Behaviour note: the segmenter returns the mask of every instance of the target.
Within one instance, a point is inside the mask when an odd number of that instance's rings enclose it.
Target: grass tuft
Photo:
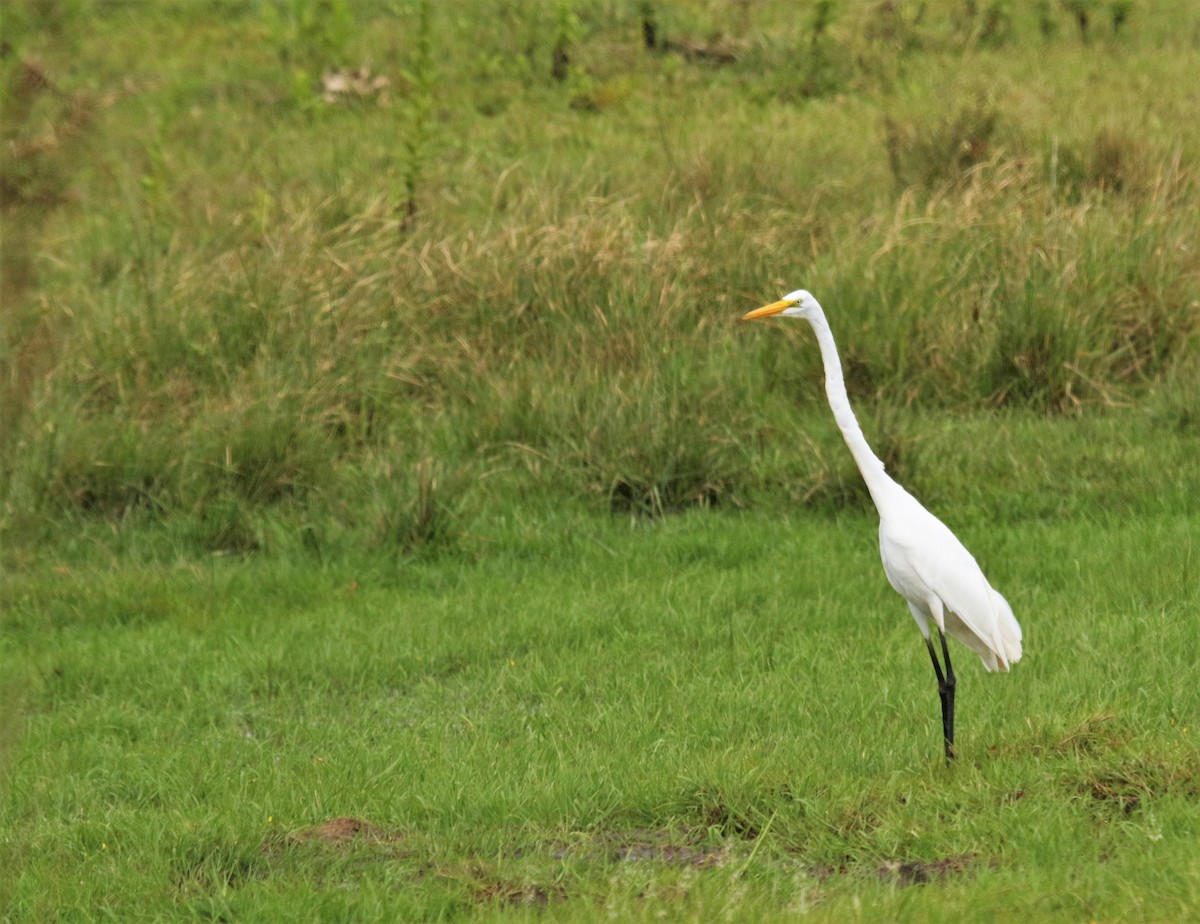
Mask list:
[[[936,122],[903,123],[889,115],[884,118],[885,143],[889,165],[898,188],[905,189],[912,187],[934,189],[944,184],[961,182],[973,168],[988,162],[993,157],[993,142],[1000,116],[993,101],[982,94],[963,104],[951,115],[939,117]]]

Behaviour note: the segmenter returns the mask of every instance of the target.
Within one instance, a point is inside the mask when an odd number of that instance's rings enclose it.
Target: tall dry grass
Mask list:
[[[1096,58],[1064,34],[1055,46],[1016,31],[1002,52],[976,49],[945,20],[883,22],[847,14],[808,39],[862,51],[871,64],[817,95],[784,87],[795,26],[779,6],[725,21],[732,62],[696,54],[647,54],[631,12],[583,8],[568,81],[555,81],[542,60],[554,30],[534,10],[514,15],[529,44],[460,50],[472,27],[448,13],[429,25],[445,63],[434,79],[410,85],[397,65],[395,90],[430,93],[426,163],[419,188],[394,155],[413,106],[299,104],[277,60],[254,47],[262,25],[248,9],[220,24],[196,12],[147,18],[142,30],[190,36],[172,50],[168,75],[220,44],[228,65],[145,85],[105,115],[74,187],[75,206],[46,215],[38,281],[6,310],[5,524],[15,528],[80,516],[122,523],[165,518],[187,523],[189,542],[219,550],[262,548],[277,516],[316,541],[338,529],[402,549],[441,544],[492,491],[589,499],[612,510],[657,514],[693,505],[737,504],[770,493],[836,504],[862,502],[851,471],[828,449],[818,355],[802,329],[742,330],[733,321],[744,310],[801,284],[825,301],[859,409],[894,466],[904,466],[907,439],[894,407],[1079,413],[1141,401],[1156,381],[1186,381],[1198,320],[1196,132],[1154,120],[1184,104],[1174,83],[1192,51],[1128,26],[1088,100],[1029,103],[1028,71],[1037,61],[1050,85],[1074,89]],[[360,13],[359,50],[403,62],[405,18]],[[119,71],[119,21],[80,41],[83,76]],[[973,80],[946,88],[947,72],[1008,67],[984,97]],[[1121,81],[1153,56],[1151,96]],[[1150,110],[1120,131],[1112,117],[1135,98]],[[678,33],[719,14],[697,10],[666,23]],[[582,91],[596,103],[586,111],[571,105]],[[497,108],[494,85],[512,90]]]

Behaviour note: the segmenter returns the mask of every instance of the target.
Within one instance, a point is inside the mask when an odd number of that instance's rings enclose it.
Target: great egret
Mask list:
[[[884,571],[892,587],[905,598],[924,638],[937,677],[947,764],[954,756],[954,699],[956,682],[946,641],[947,633],[979,655],[987,671],[1005,671],[1021,657],[1021,629],[1004,597],[992,588],[972,555],[943,523],[886,473],[883,462],[870,449],[850,405],[833,335],[819,302],[806,290],[796,290],[778,301],[745,314],[743,321],[774,316],[802,318],[814,328],[823,361],[827,398],[836,422],[866,484],[880,517],[880,549]],[[930,631],[930,621],[937,628],[944,665],[940,664]]]

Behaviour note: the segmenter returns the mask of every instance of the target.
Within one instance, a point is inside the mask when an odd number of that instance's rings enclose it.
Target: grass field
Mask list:
[[[30,0],[1,8],[0,282],[0,919],[298,919],[1181,921],[1200,916],[1200,692],[1200,561],[1200,226],[1199,13],[1179,2],[927,2],[369,0]],[[915,626],[879,568],[874,510],[825,406],[817,348],[803,324],[737,325],[740,314],[801,285],[825,303],[864,430],[890,470],[965,540],[1024,625],[1025,657],[1009,675],[988,675],[959,648],[959,761],[942,765],[936,685]]]
[[[13,916],[295,918],[523,917],[543,909],[557,918],[752,920],[802,914],[816,919],[1185,920],[1197,911],[1198,711],[1194,518],[1149,514],[1088,522],[1086,544],[1075,519],[963,530],[1026,622],[1028,656],[1011,675],[985,675],[977,661],[960,654],[960,761],[942,766],[935,684],[915,627],[880,575],[871,519],[690,514],[650,527],[563,514],[497,519],[474,539],[488,553],[469,560],[403,563],[347,556],[327,565],[291,560],[206,561],[117,568],[96,562],[10,580],[5,590],[8,699],[24,705],[19,751],[8,753],[4,861]]]

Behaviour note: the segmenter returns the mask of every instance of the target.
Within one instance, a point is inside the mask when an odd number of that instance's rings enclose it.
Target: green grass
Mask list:
[[[1090,522],[1085,544],[1073,519],[962,529],[1027,626],[1027,657],[1009,676],[990,676],[960,651],[960,760],[949,771],[941,764],[935,684],[915,627],[879,571],[872,519],[697,514],[646,526],[565,514],[498,518],[475,539],[486,556],[434,563],[345,556],[326,566],[266,559],[111,568],[97,561],[9,578],[5,594],[5,675],[22,714],[19,751],[9,752],[3,822],[9,908],[16,918],[230,914],[234,917],[516,915],[546,905],[558,916],[751,920],[804,910],[821,920],[893,918],[1183,919],[1197,911],[1196,802],[1200,795],[1196,684],[1194,520],[1184,515],[1110,517]],[[351,817],[374,827],[346,842],[313,836],[312,827]]]
[[[1200,915],[1196,661],[1200,355],[1200,132],[1193,90],[1200,20],[1193,3],[924,3],[660,2],[33,0],[0,9],[0,285],[0,917],[16,920],[75,918],[745,920],[1183,920]],[[803,325],[737,325],[739,314],[802,285],[825,303],[865,432],[893,473],[964,538],[1023,621],[1027,655],[1010,676],[988,676],[960,652],[960,761],[941,766],[934,680],[914,625],[880,573],[870,501],[825,407],[817,348]],[[352,99],[325,100],[321,73],[366,65]]]

